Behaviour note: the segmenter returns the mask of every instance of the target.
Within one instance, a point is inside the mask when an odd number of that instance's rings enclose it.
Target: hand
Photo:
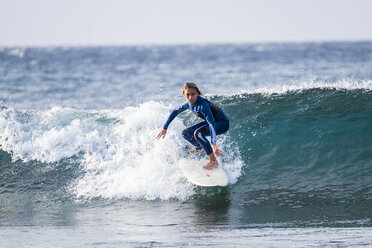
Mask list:
[[[167,132],[167,130],[166,129],[162,129],[159,133],[156,138],[158,141],[162,136],[164,138]]]
[[[219,149],[218,148],[216,144],[212,144],[213,153],[218,157],[222,156],[222,151]]]

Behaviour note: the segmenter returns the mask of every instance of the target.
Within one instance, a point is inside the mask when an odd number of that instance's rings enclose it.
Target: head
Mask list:
[[[187,101],[188,103],[193,104],[196,102],[198,96],[202,94],[201,93],[196,84],[191,82],[188,82],[184,84],[183,89],[183,95]]]

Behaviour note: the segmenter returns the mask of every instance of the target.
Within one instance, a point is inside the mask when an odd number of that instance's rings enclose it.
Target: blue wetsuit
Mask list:
[[[207,155],[211,154],[213,151],[211,146],[209,142],[205,137],[210,135],[212,144],[216,144],[216,135],[224,133],[229,129],[229,120],[224,112],[218,107],[206,99],[198,95],[197,101],[193,104],[186,103],[178,108],[173,110],[163,128],[167,129],[169,125],[178,114],[188,109],[190,110],[199,117],[203,118],[205,121],[202,122],[185,129],[182,133],[183,137],[198,149],[204,149]]]

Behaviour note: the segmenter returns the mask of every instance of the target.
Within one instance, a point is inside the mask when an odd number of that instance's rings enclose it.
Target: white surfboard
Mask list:
[[[218,168],[215,168],[211,170],[207,170],[202,168],[204,165],[208,163],[208,160],[202,159],[202,160],[182,158],[179,162],[179,166],[181,169],[185,177],[192,183],[201,186],[226,186],[228,183],[228,179],[227,175],[222,168],[220,164]]]

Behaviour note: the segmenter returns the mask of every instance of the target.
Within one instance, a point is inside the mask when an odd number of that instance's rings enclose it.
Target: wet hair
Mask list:
[[[184,95],[185,90],[188,89],[195,89],[198,93],[199,95],[203,95],[202,94],[195,83],[190,82],[186,82],[183,86],[182,94]]]

